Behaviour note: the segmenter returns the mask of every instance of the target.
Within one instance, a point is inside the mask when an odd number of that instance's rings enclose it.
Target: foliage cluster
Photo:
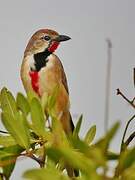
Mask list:
[[[61,124],[57,117],[54,116],[53,110],[55,103],[55,94],[47,98],[43,97],[41,100],[33,94],[29,94],[26,98],[22,93],[18,93],[16,99],[12,94],[12,93],[5,88],[1,89],[0,97],[1,119],[7,132],[0,131],[0,179],[9,179],[14,169],[16,162],[21,157],[29,157],[38,163],[40,168],[30,169],[23,174],[23,179],[38,180],[67,180],[71,179],[80,180],[134,180],[135,178],[135,147],[128,148],[127,140],[131,142],[131,137],[125,141],[123,136],[120,153],[117,154],[111,151],[109,147],[111,142],[120,126],[119,122],[115,123],[113,126],[102,138],[95,142],[93,142],[96,132],[96,125],[91,126],[85,136],[82,139],[79,135],[83,117],[81,115],[72,134],[66,135],[62,128]],[[67,172],[68,167],[79,171],[79,177],[70,177]],[[109,161],[116,161],[116,166],[110,174]],[[48,108],[49,117],[45,116],[44,109]],[[135,117],[133,116],[130,121]]]

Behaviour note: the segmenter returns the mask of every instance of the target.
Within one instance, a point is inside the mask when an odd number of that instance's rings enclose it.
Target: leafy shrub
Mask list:
[[[116,154],[109,149],[110,144],[116,133],[119,128],[119,122],[115,123],[111,129],[100,139],[96,143],[93,142],[96,132],[96,125],[90,127],[84,138],[80,138],[79,134],[83,118],[81,114],[73,133],[67,136],[63,130],[59,121],[53,114],[53,109],[55,102],[55,95],[48,98],[44,97],[41,100],[33,94],[29,94],[26,98],[22,93],[18,93],[15,99],[9,90],[2,88],[0,96],[0,100],[1,116],[2,122],[8,132],[1,131],[0,140],[0,164],[1,170],[0,179],[9,179],[14,169],[18,157],[23,156],[31,158],[38,163],[40,168],[31,169],[26,171],[23,175],[24,179],[39,180],[67,180],[71,179],[82,180],[119,180],[117,179],[126,180],[135,180],[135,148],[128,148],[128,146],[134,137],[133,133],[125,142],[125,136],[129,123],[133,120],[135,116],[130,119],[128,123],[122,140],[120,153]],[[112,175],[108,175],[109,170],[110,172],[109,162],[114,160],[117,164]],[[79,177],[69,177],[67,171],[75,169],[79,171]],[[44,109],[48,107],[49,113],[49,118],[44,113]]]

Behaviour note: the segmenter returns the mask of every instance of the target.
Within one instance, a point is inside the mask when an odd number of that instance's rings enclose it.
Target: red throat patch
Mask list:
[[[39,83],[38,85],[39,76],[38,72],[34,71],[30,71],[29,74],[31,78],[31,82],[33,90],[39,95]]]
[[[53,41],[48,49],[48,51],[53,53],[58,47],[59,45],[59,43],[54,41],[54,43]]]

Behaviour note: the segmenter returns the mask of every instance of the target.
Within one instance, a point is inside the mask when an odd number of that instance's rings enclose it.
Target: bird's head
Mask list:
[[[48,29],[43,29],[39,30],[35,33],[33,35],[28,43],[27,48],[26,46],[25,53],[23,54],[28,55],[35,54],[43,52],[47,50],[51,53],[53,53],[57,48],[60,43],[60,42],[70,40],[68,39],[72,39],[68,36],[64,35],[59,35],[56,31]]]

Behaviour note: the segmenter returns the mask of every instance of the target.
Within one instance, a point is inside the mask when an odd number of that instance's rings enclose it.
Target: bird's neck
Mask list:
[[[45,67],[49,59],[48,56],[52,54],[53,53],[47,50],[44,51],[33,55],[34,63],[34,68],[35,66],[34,71],[38,71],[37,72],[41,70],[41,68]]]

